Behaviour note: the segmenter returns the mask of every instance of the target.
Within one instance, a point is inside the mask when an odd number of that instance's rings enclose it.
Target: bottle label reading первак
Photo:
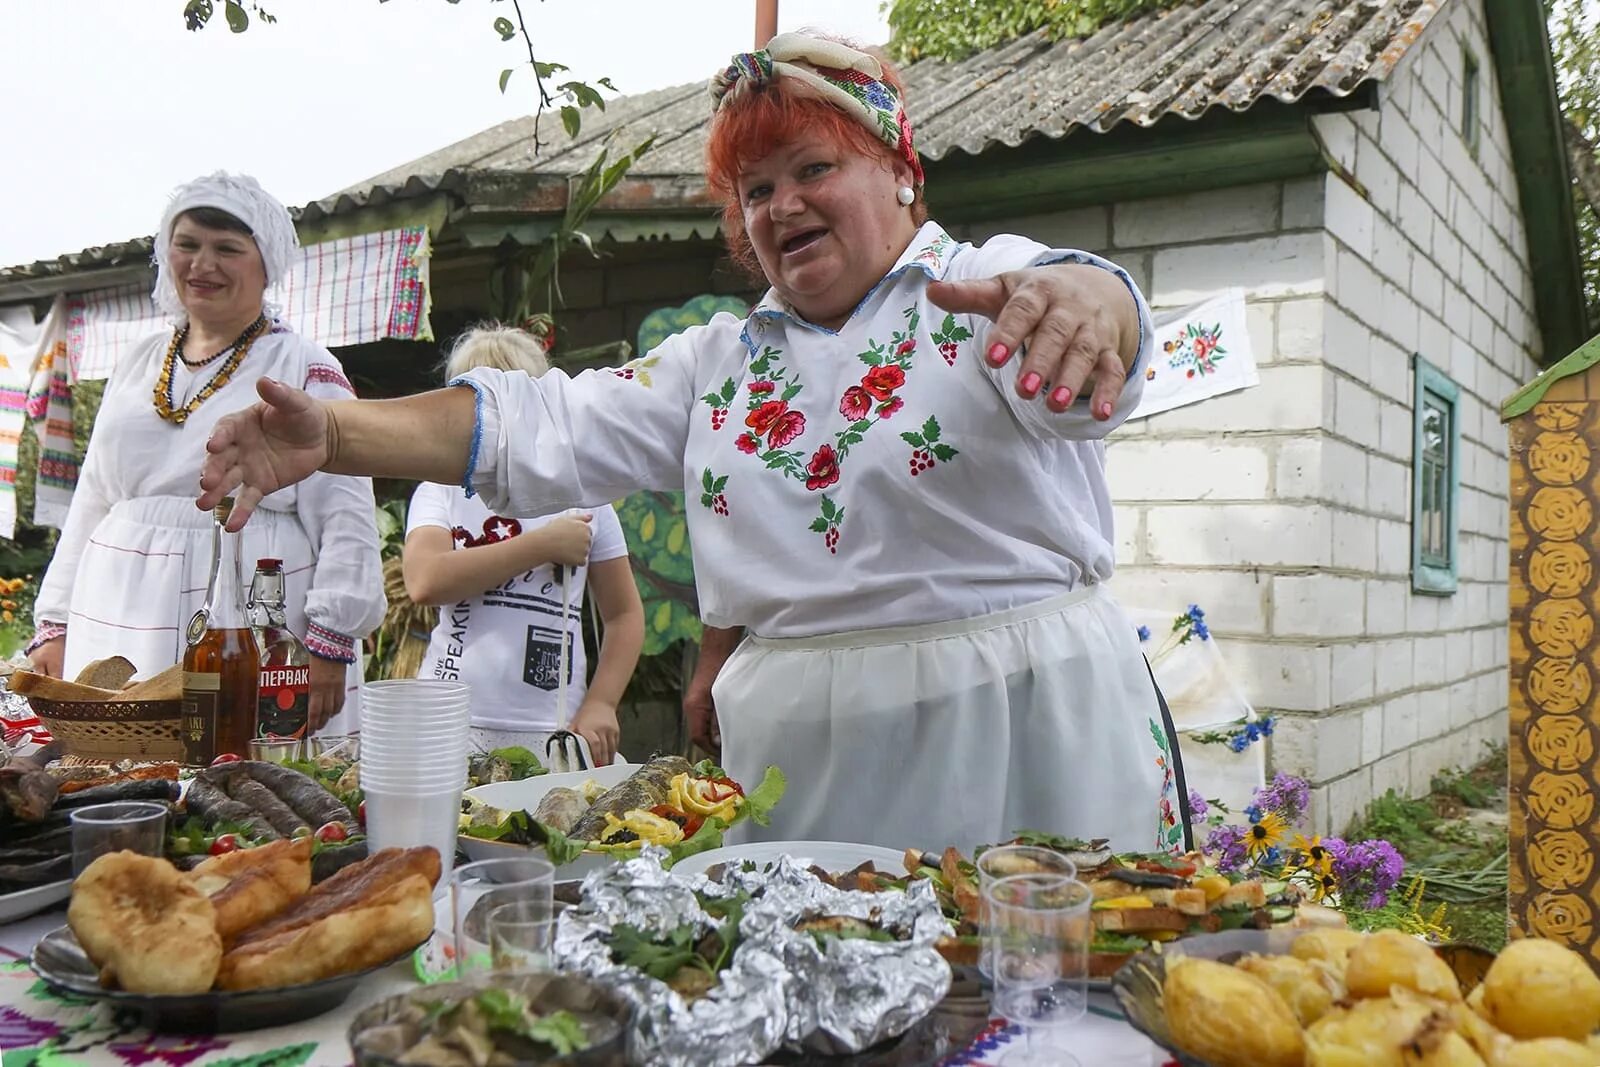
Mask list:
[[[309,715],[309,665],[276,665],[263,667],[260,672],[257,724],[257,736],[264,738],[300,738],[304,735]]]

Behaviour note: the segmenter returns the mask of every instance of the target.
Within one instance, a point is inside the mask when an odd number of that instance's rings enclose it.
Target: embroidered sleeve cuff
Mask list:
[[[475,397],[475,413],[473,434],[466,468],[462,484],[466,496],[470,498],[476,495],[475,480],[477,476],[485,432],[485,395],[486,385],[470,376],[462,376],[451,380],[448,384],[451,387],[467,386],[473,390]]]
[[[323,627],[308,621],[305,643],[309,652],[322,659],[348,664],[356,662],[354,638]]]
[[[66,636],[68,627],[64,624],[45,621],[39,621],[36,626],[36,631],[34,636],[24,649],[24,655],[30,655],[40,647],[49,641]]]
[[[1146,344],[1150,342],[1154,333],[1152,317],[1148,303],[1127,271],[1113,263],[1091,253],[1057,250],[1047,254],[1034,265],[1045,266],[1061,263],[1071,263],[1095,266],[1112,273],[1124,283],[1135,303],[1139,325],[1139,335],[1136,356],[1127,373],[1127,379],[1132,380],[1142,369],[1147,360]]]

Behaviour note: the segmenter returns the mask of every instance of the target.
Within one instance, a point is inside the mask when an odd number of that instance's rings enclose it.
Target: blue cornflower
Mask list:
[[[1253,742],[1259,739],[1262,735],[1258,723],[1252,722],[1246,725],[1245,732],[1249,741]]]
[[[1137,635],[1140,641],[1144,642],[1149,640],[1151,636],[1151,632],[1148,626],[1140,625],[1137,629]]]
[[[1272,734],[1275,721],[1273,717],[1268,716],[1260,719],[1258,724],[1261,736],[1271,736]]]
[[[1202,620],[1197,618],[1194,622],[1193,632],[1202,640],[1209,640],[1210,634],[1208,625]]]
[[[1260,821],[1263,811],[1259,805],[1251,804],[1244,809],[1245,814],[1251,823],[1256,823]]]
[[[1205,612],[1196,604],[1191,604],[1188,608],[1187,613],[1189,617],[1197,623],[1199,623],[1205,618]]]

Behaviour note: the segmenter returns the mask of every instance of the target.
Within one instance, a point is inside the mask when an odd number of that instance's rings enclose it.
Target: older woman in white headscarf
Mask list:
[[[66,524],[35,605],[38,633],[28,651],[37,670],[70,678],[90,660],[125,655],[144,675],[181,661],[186,624],[205,598],[211,552],[210,517],[192,507],[196,472],[215,420],[252,400],[260,377],[291,382],[328,401],[354,397],[338,359],[278,321],[266,293],[283,281],[299,245],[290,216],[253,178],[219,172],[179,188],[166,208],[155,238],[156,302],[175,326],[140,343],[120,359],[104,396]],[[348,476],[318,475],[263,502],[264,523],[252,524],[242,547],[245,562],[272,557],[283,561],[289,622],[311,650],[311,720],[313,728],[341,716],[336,728],[352,727],[354,715],[340,715],[359,680],[357,642],[380,623],[385,606],[370,480]]]

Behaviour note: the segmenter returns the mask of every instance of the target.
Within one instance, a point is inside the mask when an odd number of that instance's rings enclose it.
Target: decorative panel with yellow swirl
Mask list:
[[[1594,915],[1600,907],[1600,875],[1594,862],[1600,831],[1596,800],[1596,749],[1600,734],[1595,698],[1600,679],[1600,642],[1595,641],[1600,600],[1595,547],[1600,513],[1600,413],[1587,398],[1587,384],[1578,378],[1511,422],[1510,611],[1510,749],[1511,805],[1510,920],[1515,934],[1550,937],[1567,942],[1600,964]]]

